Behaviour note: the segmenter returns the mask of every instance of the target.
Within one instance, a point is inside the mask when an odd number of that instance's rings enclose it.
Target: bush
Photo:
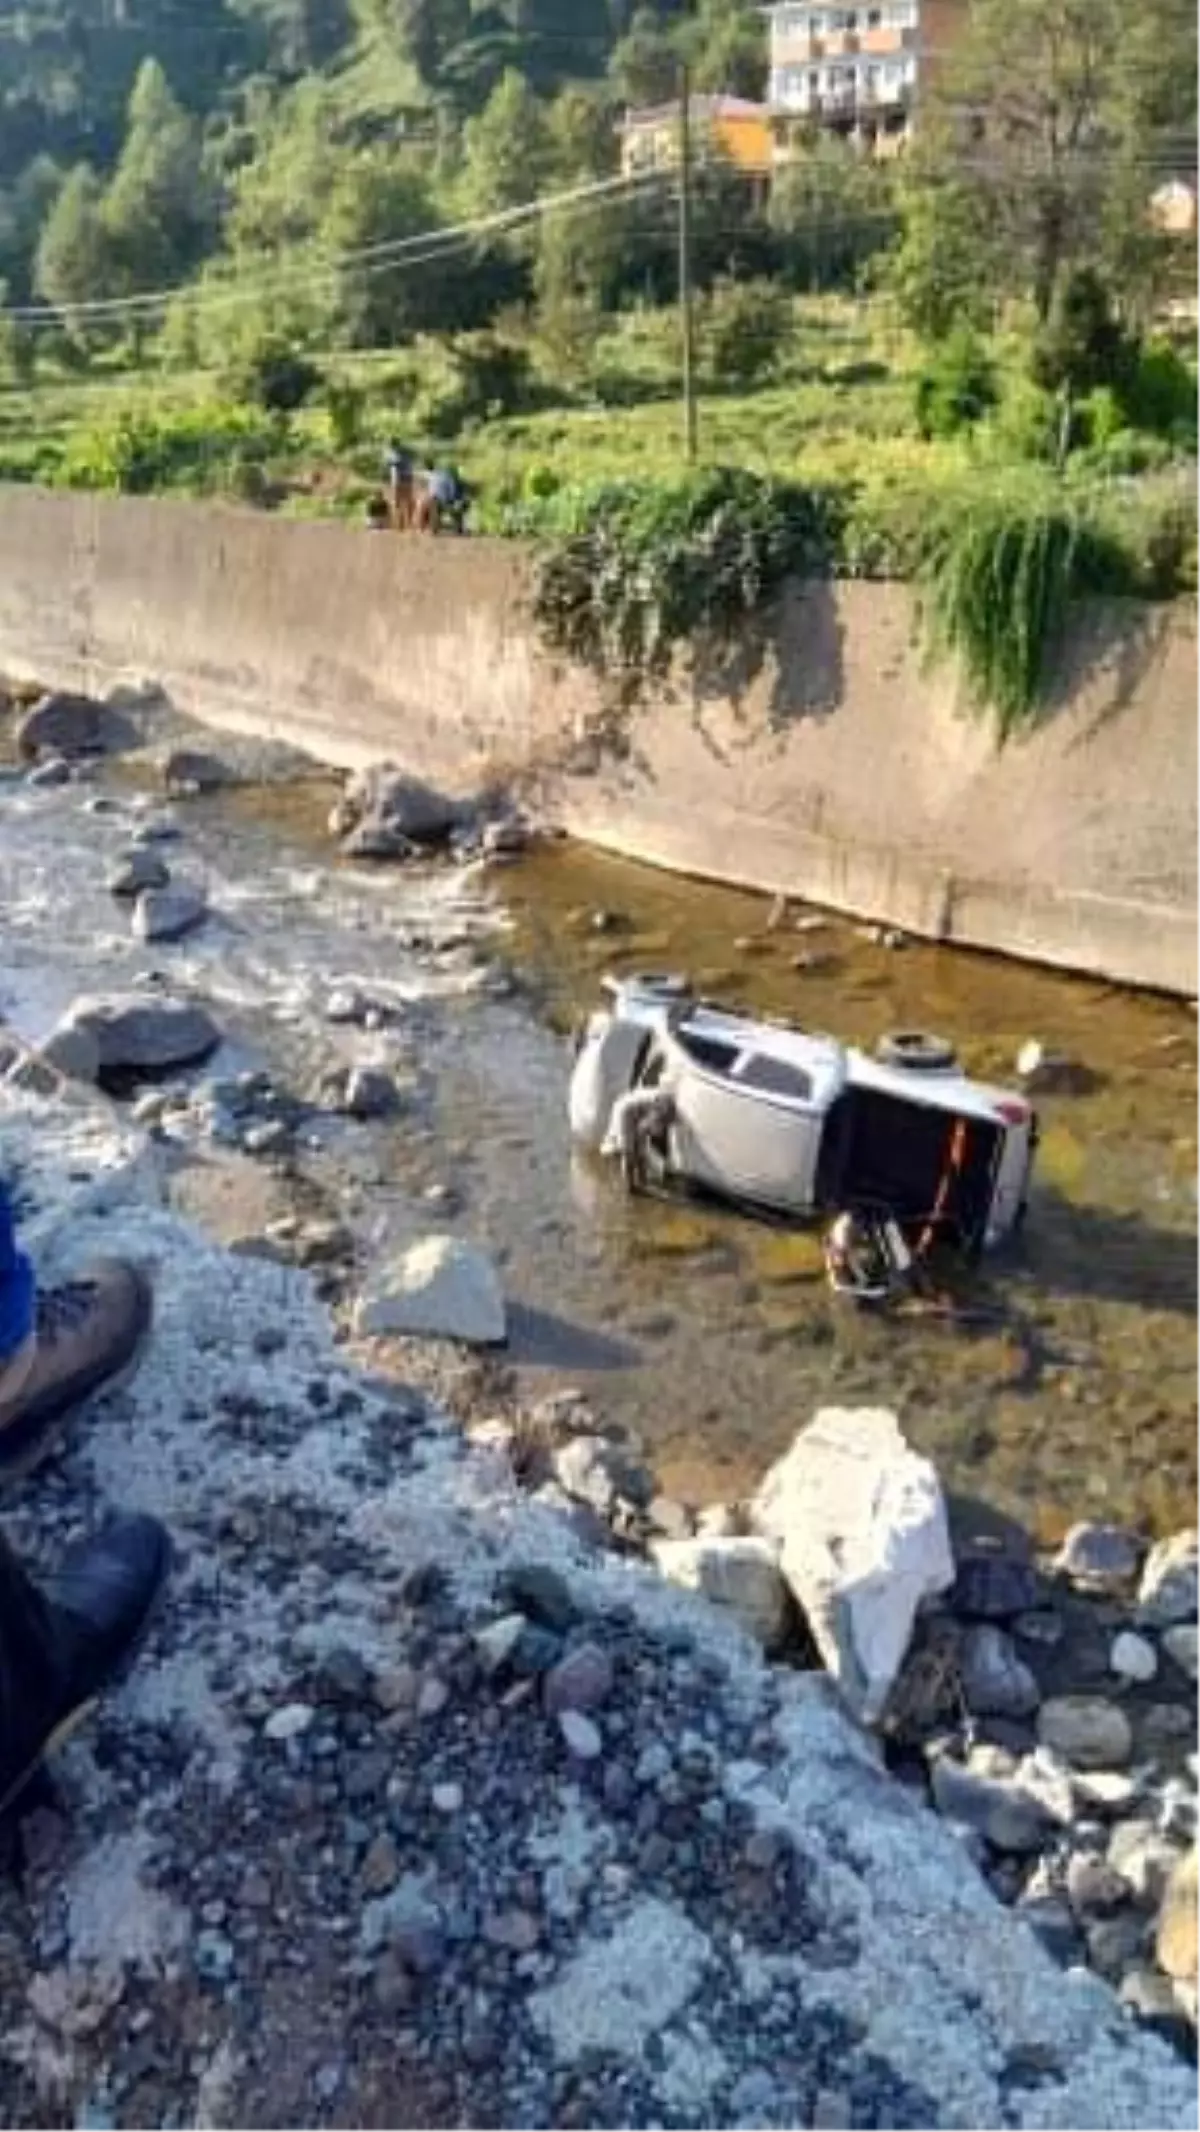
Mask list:
[[[599,669],[629,696],[650,676],[666,673],[679,646],[698,637],[723,638],[762,608],[790,574],[828,573],[837,552],[846,508],[840,495],[775,482],[739,469],[711,469],[672,484],[613,484],[597,489],[561,490],[545,503],[540,530],[549,537],[539,560],[534,599],[535,617],[552,650]],[[523,530],[535,529],[539,515],[526,506]]]
[[[1195,452],[1197,425],[1197,373],[1167,341],[1153,339],[1140,348],[1123,397],[1128,419],[1137,427],[1177,442],[1181,447]]]
[[[1134,572],[1127,551],[1108,530],[1057,498],[1048,502],[994,493],[961,495],[935,514],[925,539],[921,563],[922,613],[930,657],[958,656],[976,702],[994,714],[1000,745],[1032,718],[1041,699],[1049,661],[1073,601],[1090,593],[1134,590]]]
[[[319,367],[294,346],[283,340],[270,337],[252,346],[237,364],[231,382],[234,396],[272,413],[285,416],[295,412],[311,398],[323,380]]]
[[[99,427],[79,429],[69,437],[54,479],[61,486],[141,494],[171,489],[200,495],[230,491],[256,501],[262,494],[265,462],[274,441],[269,424],[250,410],[214,404],[179,413],[159,415],[130,411]]]
[[[1054,397],[1027,377],[1016,375],[1007,382],[998,406],[979,441],[994,446],[996,456],[1002,459],[1015,459],[1044,464],[1053,464],[1058,460],[1062,430],[1062,409]]]
[[[1032,352],[1031,369],[1035,382],[1048,391],[1083,395],[1101,386],[1125,387],[1135,360],[1133,344],[1114,313],[1107,287],[1092,268],[1079,268],[1067,277],[1056,297],[1048,320],[1037,336]]]
[[[994,362],[985,344],[969,327],[959,327],[943,342],[918,375],[914,404],[918,428],[924,440],[952,438],[977,423],[997,403],[998,395]]]
[[[774,283],[761,281],[720,281],[703,301],[699,319],[699,338],[704,370],[709,382],[717,388],[746,389],[764,380],[774,368],[792,332],[792,309],[789,297]]]
[[[366,396],[361,386],[348,379],[331,379],[326,382],[324,398],[334,450],[343,455],[351,453],[361,440]]]

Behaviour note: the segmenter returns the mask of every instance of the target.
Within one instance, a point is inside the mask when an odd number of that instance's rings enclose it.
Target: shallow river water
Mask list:
[[[515,1356],[534,1384],[583,1383],[602,1409],[636,1429],[668,1490],[696,1502],[744,1493],[818,1403],[870,1401],[892,1405],[953,1487],[1011,1511],[1048,1541],[1077,1516],[1114,1515],[1165,1530],[1193,1521],[1195,1478],[1195,1017],[1185,1006],[942,949],[888,947],[849,922],[798,913],[771,930],[764,899],[695,885],[560,844],[486,877],[355,869],[329,861],[327,787],[321,784],[240,794],[182,809],[178,869],[206,875],[216,916],[192,942],[153,951],[134,947],[100,884],[129,824],[89,815],[84,791],[0,794],[0,1011],[35,1037],[84,984],[124,982],[154,963],[212,995],[229,1029],[300,1086],[349,1043],[419,1067],[423,1096],[416,1112],[387,1127],[346,1130],[313,1158],[371,1250],[431,1226],[453,1226],[495,1250],[517,1308]],[[566,1132],[567,1028],[593,1003],[606,968],[684,968],[703,988],[863,1041],[902,1024],[952,1035],[970,1069],[1007,1078],[1020,1043],[1034,1035],[1088,1068],[1088,1092],[1044,1098],[1042,1148],[1027,1230],[1013,1253],[990,1261],[971,1298],[979,1323],[893,1322],[860,1317],[825,1291],[817,1240],[706,1210],[626,1200],[616,1179],[572,1158]],[[322,1011],[330,986],[348,979],[406,1006],[412,1036],[368,1038],[331,1029]],[[499,952],[521,980],[509,999],[481,990],[488,952]],[[431,1217],[428,1188],[450,1188],[454,1212]]]

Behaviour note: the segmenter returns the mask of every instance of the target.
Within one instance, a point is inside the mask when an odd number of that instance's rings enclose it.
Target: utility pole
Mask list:
[[[685,454],[689,463],[694,462],[697,454],[697,423],[695,385],[694,314],[692,283],[692,152],[689,69],[685,61],[679,66],[680,128],[679,213],[679,296],[682,355],[682,382]]]

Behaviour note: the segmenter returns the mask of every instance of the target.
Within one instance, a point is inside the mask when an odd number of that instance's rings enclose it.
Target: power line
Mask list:
[[[49,303],[0,307],[0,317],[22,324],[56,324],[66,311],[71,318],[102,321],[151,316],[184,297],[202,312],[235,307],[244,302],[321,286],[345,272],[401,264],[407,255],[435,256],[440,248],[451,252],[484,236],[503,233],[547,215],[604,203],[619,194],[638,199],[661,183],[665,173],[654,171],[628,176],[621,174],[584,184],[482,217],[351,250],[309,267],[267,269],[241,288],[208,286],[192,281],[120,298],[94,299],[64,306]]]

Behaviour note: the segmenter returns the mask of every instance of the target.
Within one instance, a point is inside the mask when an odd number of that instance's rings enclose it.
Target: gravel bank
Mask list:
[[[15,1537],[48,1562],[69,1529],[109,1500],[163,1514],[180,1544],[172,1596],[138,1671],[59,1764],[61,1800],[25,1822],[19,1878],[0,1903],[0,2103],[7,2121],[31,2124],[384,2124],[1171,2126],[1195,2122],[1193,2076],[1160,2041],[1137,2032],[1094,1978],[1056,1970],[1028,1930],[1000,1909],[953,1834],[891,1781],[817,1678],[774,1672],[729,1621],[628,1558],[589,1552],[561,1516],[521,1495],[504,1457],[473,1445],[417,1391],[354,1370],[303,1273],[219,1249],[164,1208],[158,1153],[100,1097],[45,1102],[0,1085],[0,1150],[46,1276],[92,1248],[132,1252],[155,1271],[157,1327],[138,1378],[79,1420],[67,1459],[22,1495]],[[565,1701],[538,1684],[566,1661]]]

